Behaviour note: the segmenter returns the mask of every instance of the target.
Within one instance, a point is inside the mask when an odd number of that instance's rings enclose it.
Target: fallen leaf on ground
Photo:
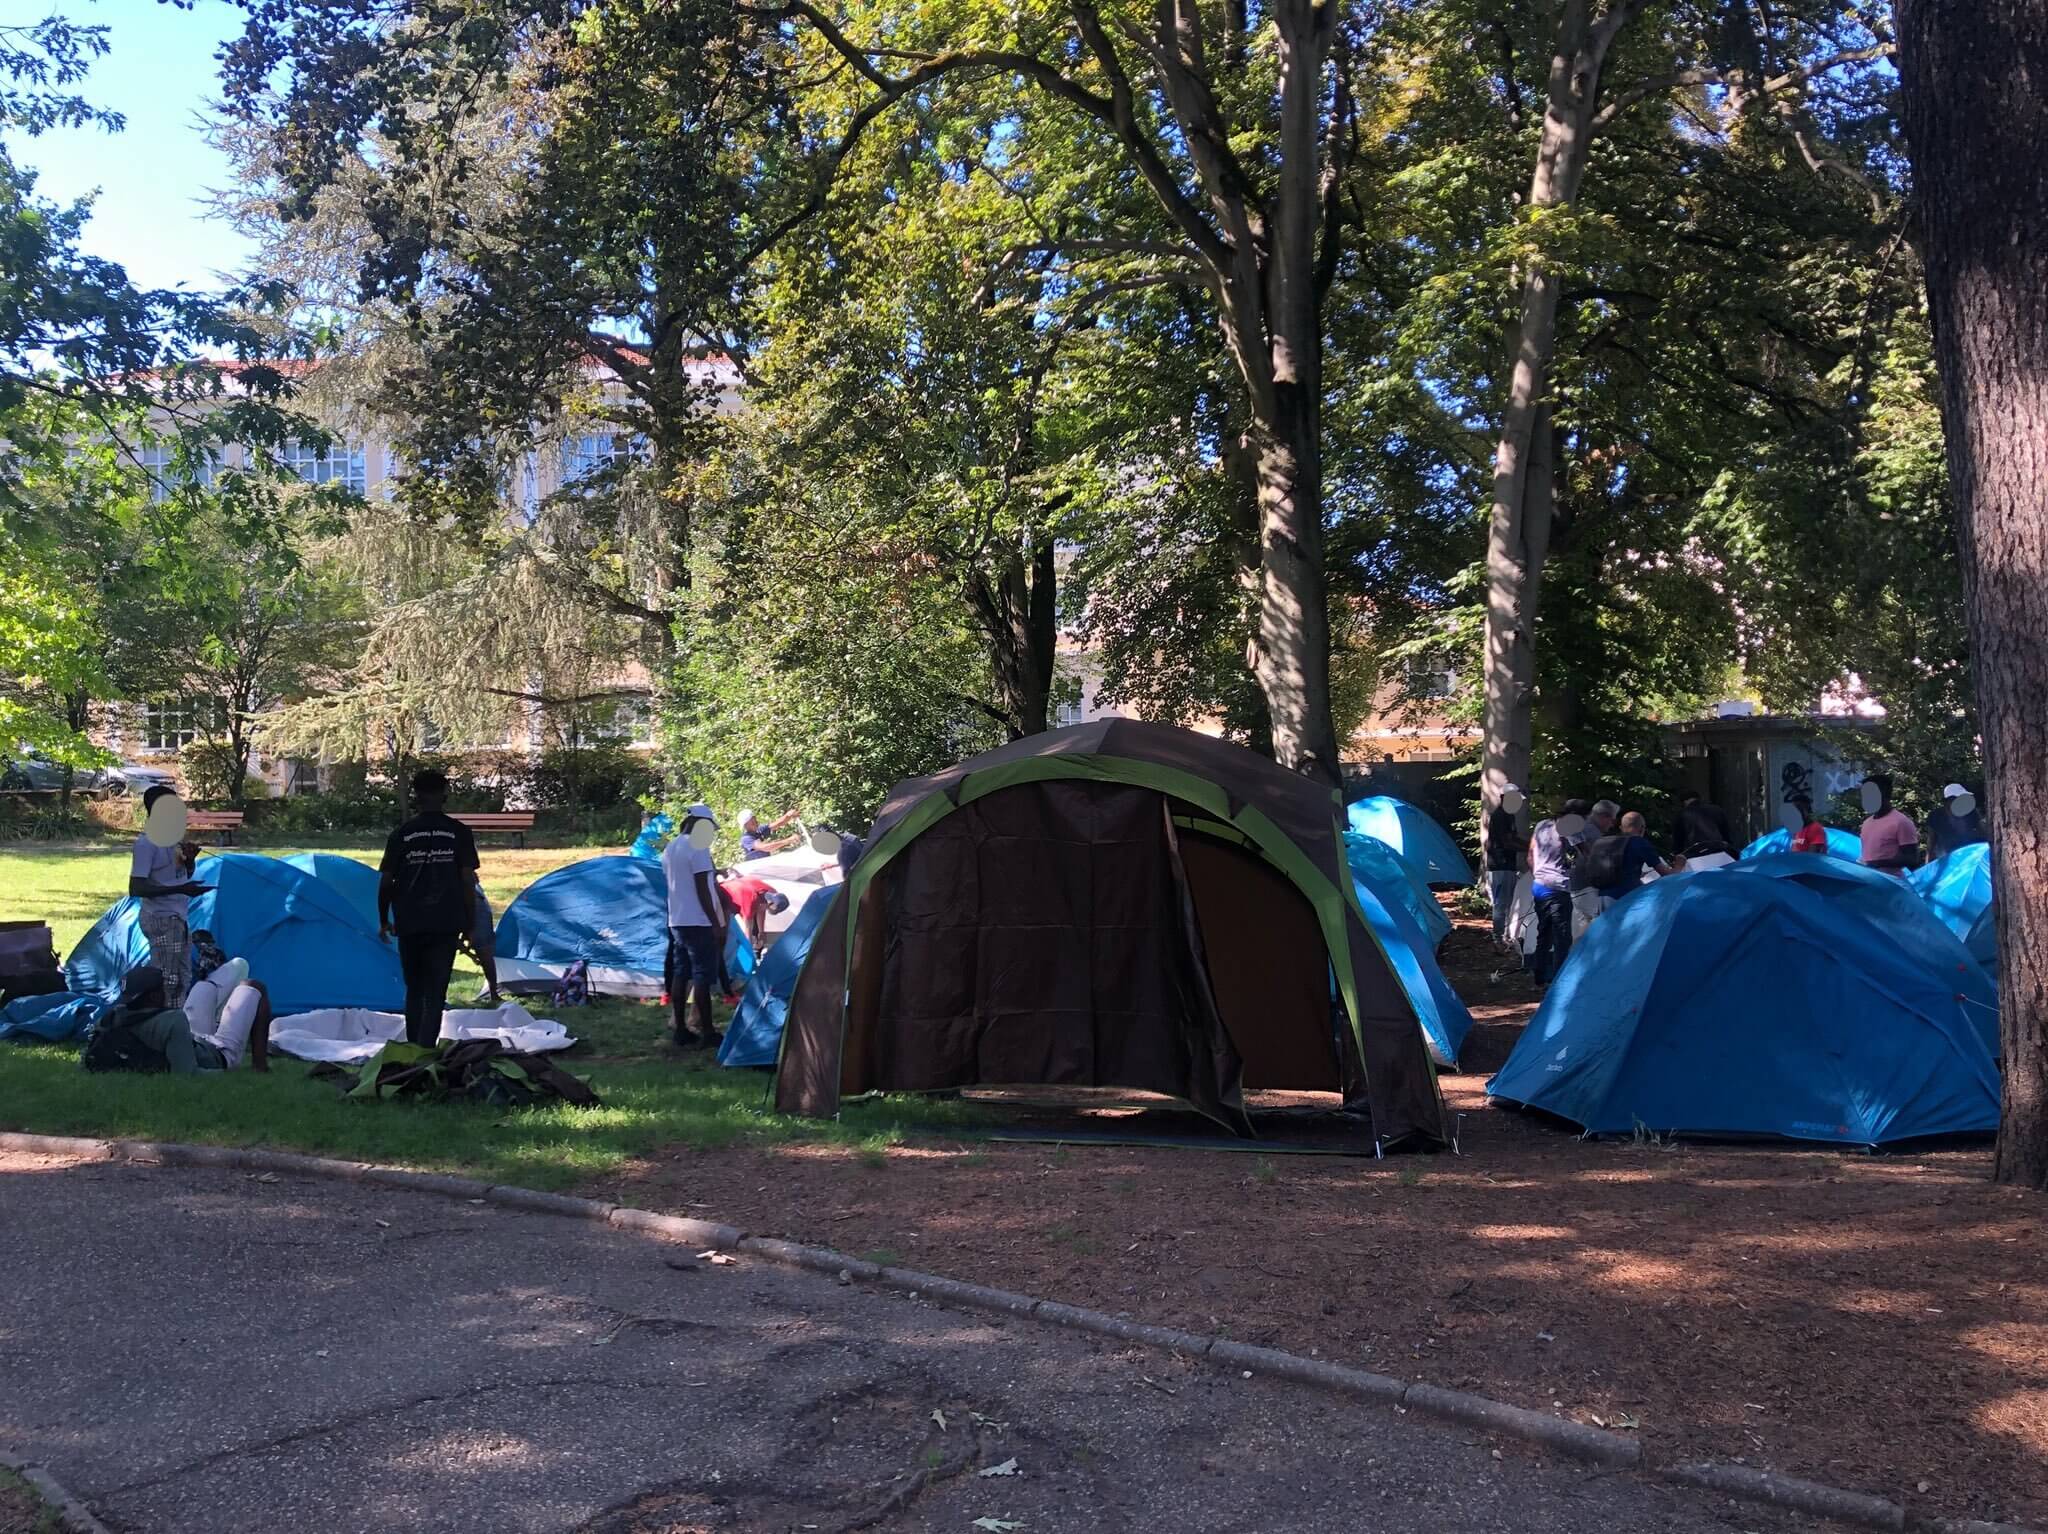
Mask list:
[[[1025,1527],[1020,1521],[1005,1520],[988,1516],[975,1519],[972,1526],[992,1534],[1003,1534]]]
[[[275,1183],[279,1180],[277,1174],[270,1172],[265,1172],[256,1176],[254,1180],[263,1183]]]
[[[715,1265],[734,1265],[736,1261],[731,1255],[715,1250],[708,1250],[697,1254],[699,1259]]]
[[[983,1478],[1012,1476],[1019,1473],[1018,1460],[1014,1456],[999,1464],[985,1468],[976,1473]]]
[[[949,1426],[947,1418],[942,1410],[934,1408],[930,1414],[930,1418],[942,1432],[947,1431]]]

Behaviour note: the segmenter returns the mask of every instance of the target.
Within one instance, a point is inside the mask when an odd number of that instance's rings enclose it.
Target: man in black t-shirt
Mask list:
[[[1732,830],[1725,812],[1718,806],[1706,801],[1695,791],[1687,791],[1682,795],[1678,839],[1680,850],[1686,858],[1709,856],[1716,853],[1735,855],[1740,849],[1734,844]]]
[[[448,787],[445,773],[429,768],[413,777],[412,796],[417,813],[391,833],[381,862],[378,907],[381,934],[389,939],[395,932],[406,989],[405,1013],[408,1042],[425,1047],[433,1046],[440,1032],[456,951],[473,920],[478,857],[470,829],[443,813]]]
[[[1518,818],[1526,800],[1518,786],[1510,783],[1502,790],[1498,802],[1487,818],[1483,850],[1495,945],[1504,948],[1508,945],[1510,922],[1528,839]]]

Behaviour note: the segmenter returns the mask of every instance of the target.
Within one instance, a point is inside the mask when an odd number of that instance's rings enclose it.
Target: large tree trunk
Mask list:
[[[2048,0],[1900,0],[1898,62],[1926,265],[1986,762],[1999,942],[2004,1101],[1994,1174],[1999,1180],[2048,1189],[2048,833],[2048,494],[2048,160]]]
[[[1044,732],[1050,727],[1050,711],[1057,656],[1056,585],[1056,550],[1051,540],[1039,540],[1026,552],[1014,553],[996,570],[993,583],[976,571],[969,575],[968,596],[980,622],[991,664],[993,688],[1005,725],[1013,739]]]
[[[1487,606],[1483,659],[1485,692],[1481,792],[1489,812],[1509,784],[1529,786],[1532,708],[1536,679],[1535,632],[1543,567],[1548,551],[1553,516],[1555,472],[1547,397],[1556,342],[1560,280],[1556,269],[1538,257],[1524,274],[1508,392],[1497,450],[1487,557]],[[1575,202],[1592,144],[1602,71],[1611,41],[1634,9],[1628,0],[1613,0],[1610,9],[1594,19],[1588,0],[1564,0],[1528,204],[1534,213],[1568,206]]]
[[[1260,422],[1257,428],[1261,585],[1253,668],[1270,717],[1273,757],[1283,765],[1336,786],[1340,781],[1340,753],[1332,722],[1329,675],[1329,625],[1323,555],[1320,402],[1309,389],[1283,386],[1278,392],[1277,420]]]

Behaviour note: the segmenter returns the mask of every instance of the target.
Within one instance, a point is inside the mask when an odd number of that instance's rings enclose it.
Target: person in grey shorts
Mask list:
[[[189,897],[205,892],[208,886],[190,880],[197,848],[188,841],[170,846],[157,846],[146,833],[138,835],[133,845],[128,893],[141,901],[139,925],[149,945],[152,965],[161,972],[168,1006],[181,1007],[191,978],[186,915]],[[173,789],[160,785],[149,789],[144,796],[145,817],[162,797],[173,795]]]
[[[475,1000],[494,1007],[500,1004],[495,958],[495,916],[480,882],[474,886],[474,908],[470,930],[464,936],[463,943],[477,963],[485,981],[485,989]]]

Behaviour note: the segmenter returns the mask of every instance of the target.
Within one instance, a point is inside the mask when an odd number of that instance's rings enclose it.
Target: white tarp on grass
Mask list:
[[[405,1039],[405,1020],[402,1014],[355,1008],[331,1008],[296,1014],[276,1020],[269,1037],[270,1049],[304,1060],[351,1064],[369,1060],[388,1043]],[[559,1022],[537,1019],[515,1002],[492,1009],[452,1009],[444,1013],[441,1041],[495,1038],[512,1051],[542,1053],[570,1048],[576,1041]]]

